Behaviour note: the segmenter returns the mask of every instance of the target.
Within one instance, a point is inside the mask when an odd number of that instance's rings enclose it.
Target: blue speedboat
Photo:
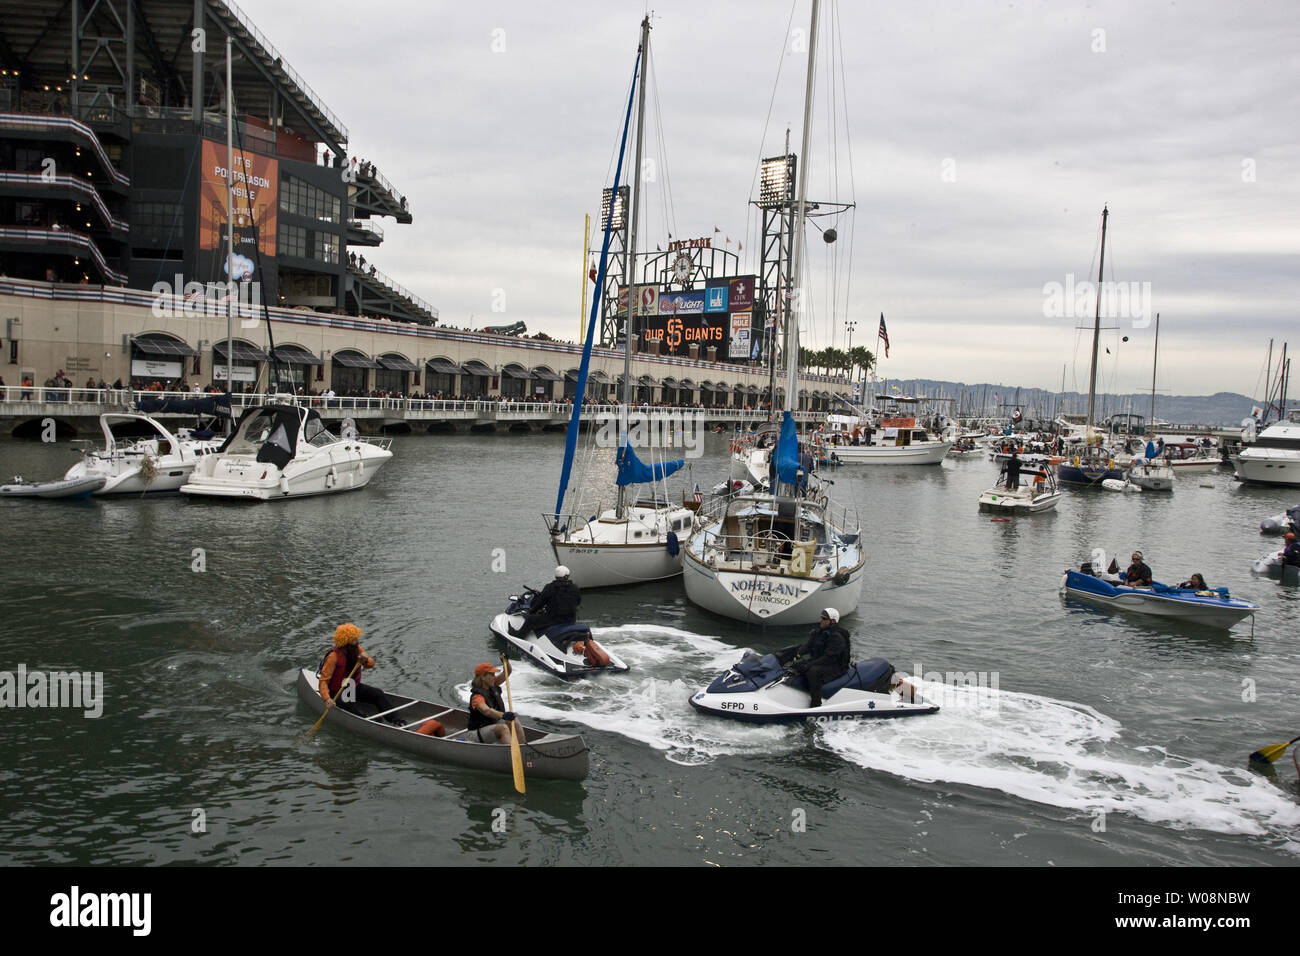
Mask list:
[[[1137,588],[1109,581],[1082,571],[1066,570],[1061,583],[1061,592],[1068,596],[1109,607],[1192,622],[1214,627],[1229,628],[1259,609],[1259,605],[1231,598],[1227,588],[1198,590],[1168,586],[1155,581],[1150,588]]]

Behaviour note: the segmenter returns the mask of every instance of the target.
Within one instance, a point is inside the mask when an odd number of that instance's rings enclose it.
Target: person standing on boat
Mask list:
[[[557,625],[575,623],[577,610],[581,602],[581,591],[570,579],[570,570],[565,566],[556,566],[554,580],[532,599],[529,611],[520,627],[510,626],[510,633],[514,636],[520,636],[531,631],[540,635],[544,629]]]
[[[1006,466],[1006,485],[1009,490],[1018,490],[1019,486],[1019,477],[1021,468],[1021,464],[1017,451],[1013,448],[1011,456],[1008,460]]]
[[[374,708],[374,713],[382,713],[391,710],[393,706],[381,689],[361,683],[360,674],[352,672],[360,660],[362,670],[376,667],[376,662],[358,643],[362,630],[351,622],[338,626],[333,638],[334,648],[327,654],[320,668],[318,689],[327,709],[334,706],[336,701],[344,710],[362,717],[370,716],[359,709],[358,704],[364,704]],[[339,693],[348,675],[352,675],[354,691],[351,700],[344,699],[349,696],[347,692]],[[390,718],[389,723],[401,723]]]
[[[503,671],[486,662],[476,666],[471,684],[471,695],[467,731],[475,735],[478,742],[507,744],[510,739],[510,725],[516,721],[516,716],[506,708],[500,689],[510,673],[510,663],[503,657]],[[521,726],[518,739],[524,739]]]
[[[826,608],[821,613],[818,626],[812,629],[804,644],[796,648],[788,648],[776,654],[778,662],[806,678],[811,708],[821,707],[821,690],[824,685],[843,674],[849,667],[851,650],[850,637],[847,631],[839,627],[839,612],[833,608]]]
[[[1152,571],[1143,561],[1143,554],[1139,551],[1135,551],[1132,555],[1132,565],[1121,575],[1127,586],[1148,588],[1152,586]]]

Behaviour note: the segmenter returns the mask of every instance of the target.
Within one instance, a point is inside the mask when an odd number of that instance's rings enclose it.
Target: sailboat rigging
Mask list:
[[[629,177],[632,199],[624,271],[629,281],[624,330],[624,376],[618,424],[616,498],[614,509],[584,518],[580,512],[565,516],[563,507],[572,468],[600,299],[593,299],[570,424],[566,438],[565,457],[554,516],[548,518],[548,530],[557,562],[569,568],[573,582],[583,589],[665,579],[682,573],[678,532],[686,533],[693,525],[694,509],[673,505],[653,487],[685,465],[683,460],[644,465],[629,442],[629,417],[634,384],[631,372],[631,353],[639,300],[634,279],[636,229],[641,197],[640,183]],[[638,103],[637,135],[633,170],[641,169],[650,24],[648,16],[642,20],[640,44],[606,222],[596,288],[604,288],[613,219],[634,101]],[[643,482],[653,486],[649,500],[631,500],[627,489]]]

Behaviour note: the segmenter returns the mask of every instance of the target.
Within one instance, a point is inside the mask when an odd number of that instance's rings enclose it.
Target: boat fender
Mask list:
[[[1071,464],[1076,467],[1080,466],[1079,465],[1080,459],[1077,455],[1072,458]]]
[[[675,532],[669,532],[666,541],[666,546],[669,554],[674,557],[677,557],[680,551],[680,546],[678,538]]]
[[[841,568],[833,577],[833,582],[838,586],[842,586],[848,583],[851,575],[849,569],[845,568]]]
[[[607,667],[610,663],[610,655],[592,639],[588,639],[585,643],[584,648],[584,657],[588,665],[595,667]]]

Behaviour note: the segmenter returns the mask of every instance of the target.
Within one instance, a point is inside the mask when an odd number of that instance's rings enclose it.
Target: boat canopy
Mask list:
[[[664,462],[649,466],[641,462],[630,445],[624,445],[620,451],[617,463],[618,469],[617,486],[624,486],[661,480],[674,473],[684,466],[685,460]]]

